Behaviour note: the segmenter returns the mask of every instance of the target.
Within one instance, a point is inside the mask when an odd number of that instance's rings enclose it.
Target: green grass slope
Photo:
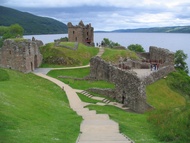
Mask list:
[[[103,53],[102,58],[103,59],[106,61],[111,61],[113,63],[117,63],[119,61],[120,57],[126,58],[137,59],[138,59],[138,57],[135,52],[131,51],[126,49],[126,50],[119,49],[105,48],[105,52]]]
[[[50,43],[48,44],[47,44],[40,49],[43,56],[43,62],[42,67],[55,67],[72,66],[80,66],[89,64],[90,59],[94,56],[99,52],[99,49],[94,47],[86,46],[80,43],[77,50],[73,50],[62,47],[57,47],[53,44],[55,43]],[[64,42],[64,45],[73,47],[74,43],[70,42]]]
[[[38,34],[58,34],[67,33],[68,29],[67,30],[67,25],[61,22],[51,18],[46,17],[42,17],[31,14],[26,12],[22,12],[17,10],[1,6],[0,7],[0,26],[9,26],[16,23],[20,25],[24,28],[24,34],[31,34],[29,35]]]
[[[32,74],[25,74],[18,72],[10,70],[6,70],[0,69],[0,143],[40,143],[44,142],[49,143],[74,143],[76,140],[80,130],[80,124],[82,120],[78,115],[69,108],[68,101],[66,95],[59,87],[52,83],[48,81],[36,76]]]

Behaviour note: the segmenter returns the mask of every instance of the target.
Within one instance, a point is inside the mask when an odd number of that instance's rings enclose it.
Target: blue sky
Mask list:
[[[118,29],[125,29],[144,28],[151,27],[174,26],[179,26],[190,25],[190,0],[1,0],[0,5],[31,13],[36,15],[54,18],[66,24],[71,21],[75,26],[81,19],[86,24],[91,23],[95,30],[106,30],[106,31]]]

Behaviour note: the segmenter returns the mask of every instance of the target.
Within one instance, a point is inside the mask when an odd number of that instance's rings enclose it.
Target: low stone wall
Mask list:
[[[161,68],[157,71],[153,72],[148,76],[143,79],[143,81],[145,85],[149,85],[162,78],[168,75],[170,72],[175,71],[175,70],[174,66],[166,66]]]

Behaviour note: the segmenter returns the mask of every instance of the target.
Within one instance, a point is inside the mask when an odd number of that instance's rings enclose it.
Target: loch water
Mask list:
[[[168,49],[173,52],[176,52],[176,50],[182,50],[185,52],[184,53],[188,54],[188,58],[186,61],[188,65],[188,66],[190,70],[190,34],[172,33],[94,33],[94,43],[102,43],[100,42],[104,39],[102,38],[109,38],[107,39],[114,41],[112,42],[117,42],[123,46],[127,47],[128,46],[131,44],[138,44],[142,45],[144,49],[148,52],[150,46],[154,46]],[[39,40],[42,40],[44,44],[52,42],[56,39],[58,39],[62,37],[68,37],[68,34],[54,34],[50,35],[28,35],[23,37],[26,38],[30,39],[33,37],[34,37]]]

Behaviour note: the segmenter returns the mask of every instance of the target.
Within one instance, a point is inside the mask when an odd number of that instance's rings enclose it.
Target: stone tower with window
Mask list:
[[[74,27],[70,21],[67,25],[68,27],[68,41],[71,42],[77,42],[89,45],[94,45],[94,28],[90,26],[92,25],[90,24],[84,25],[83,21],[81,20],[78,25],[75,26]]]

